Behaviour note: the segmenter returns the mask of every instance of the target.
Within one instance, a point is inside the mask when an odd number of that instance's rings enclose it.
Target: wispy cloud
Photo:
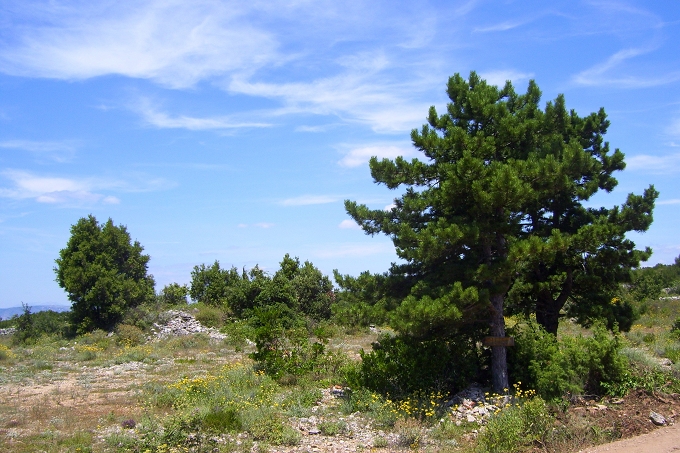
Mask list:
[[[626,61],[648,53],[654,50],[653,48],[628,48],[620,51],[611,56],[605,61],[575,75],[572,80],[578,85],[591,86],[613,86],[621,88],[643,88],[667,84],[680,80],[680,72],[669,72],[661,75],[651,76],[645,73],[643,76],[627,75],[621,75],[627,72],[620,68]],[[628,71],[633,71],[633,68],[629,68]]]
[[[488,84],[503,87],[509,79],[513,84],[517,84],[520,81],[527,80],[533,77],[534,73],[526,73],[513,70],[494,70],[492,71],[480,72],[480,77],[486,80]]]
[[[101,191],[132,192],[152,191],[170,187],[172,185],[164,180],[143,175],[137,175],[127,179],[97,178],[71,178],[55,176],[42,176],[19,170],[4,170],[0,175],[12,183],[11,187],[0,187],[0,197],[15,199],[33,199],[39,203],[60,204],[93,204],[97,203],[112,204],[120,204],[120,199],[115,195],[100,193]]]
[[[252,70],[276,59],[277,41],[262,28],[253,27],[243,16],[253,11],[244,4],[209,1],[184,2],[153,0],[142,0],[134,5],[90,3],[77,2],[73,4],[54,2],[36,7],[15,7],[15,13],[33,20],[15,20],[12,29],[13,43],[0,46],[0,67],[6,74],[63,79],[83,79],[110,74],[149,79],[174,88],[189,87],[201,80],[233,71]]]
[[[338,124],[326,124],[328,125],[311,126],[305,125],[297,126],[294,131],[301,132],[309,132],[316,133],[328,131],[330,129],[338,126]]]
[[[472,32],[483,33],[494,32],[498,32],[510,30],[518,27],[524,25],[527,21],[505,21],[500,23],[488,26],[482,27],[477,27],[473,28]]]
[[[46,158],[53,161],[60,162],[66,162],[71,160],[75,155],[77,147],[81,145],[81,141],[73,140],[51,141],[19,140],[6,140],[0,142],[0,148],[21,150],[29,152],[39,158]]]
[[[259,223],[249,224],[243,223],[237,224],[238,228],[245,228],[254,227],[258,228],[267,229],[274,227],[275,225],[274,223],[264,222],[257,222]]]
[[[360,230],[361,228],[354,220],[348,219],[344,219],[338,226],[338,228],[343,229],[353,229]]]
[[[302,196],[286,199],[280,202],[281,205],[286,206],[298,206],[311,205],[332,203],[337,201],[341,198],[335,196],[321,195],[304,195]]]
[[[228,116],[214,117],[194,117],[182,115],[178,116],[173,116],[155,109],[146,101],[142,101],[135,110],[140,114],[145,122],[150,125],[161,129],[172,128],[178,128],[192,130],[211,130],[270,127],[271,124],[259,122],[248,122],[236,121]]]
[[[396,145],[383,144],[360,146],[351,148],[338,163],[341,166],[352,168],[364,165],[374,156],[380,159],[384,158],[393,159],[399,156],[408,157],[415,157],[418,153],[411,147],[400,144]]]
[[[626,170],[645,172],[656,174],[664,174],[677,172],[680,168],[680,153],[675,153],[658,156],[641,154],[633,156],[626,159]]]
[[[255,223],[254,226],[260,228],[267,229],[272,227],[276,225],[274,223],[262,222],[258,222],[260,223]]]
[[[667,199],[669,200],[664,200],[658,201],[654,204],[658,205],[673,205],[680,204],[680,199]]]
[[[448,72],[443,66],[443,59],[434,53],[411,55],[412,51],[427,46],[435,38],[440,11],[420,3],[406,9],[408,18],[380,5],[367,6],[364,2],[345,2],[340,5],[329,0],[280,3],[201,0],[192,3],[158,0],[141,0],[133,4],[117,3],[46,1],[39,8],[24,6],[20,0],[7,0],[13,3],[11,20],[1,22],[11,27],[5,34],[13,38],[0,43],[0,71],[14,75],[74,80],[110,75],[147,79],[171,88],[189,88],[207,80],[232,93],[278,100],[283,106],[272,109],[271,114],[298,114],[335,115],[341,122],[362,123],[379,132],[405,132],[422,123],[430,104],[416,101],[422,93],[438,89]],[[259,121],[244,121],[239,118],[173,114],[148,108],[139,112],[147,123],[156,127],[201,130],[267,126]],[[472,1],[447,9],[452,19],[461,20],[478,2]],[[350,37],[361,46],[346,46],[344,37]],[[311,69],[297,73],[301,60]]]
[[[409,130],[422,124],[429,105],[425,103],[412,100],[415,94],[432,88],[436,84],[427,77],[418,76],[407,82],[403,81],[395,82],[383,71],[391,64],[385,55],[379,54],[363,54],[347,60],[356,60],[355,64],[346,63],[347,68],[339,75],[321,78],[308,82],[286,82],[282,83],[258,82],[242,78],[234,78],[226,88],[232,92],[247,95],[281,100],[284,106],[272,113],[281,115],[286,114],[300,114],[333,115],[344,121],[366,124],[377,132],[398,132]]]

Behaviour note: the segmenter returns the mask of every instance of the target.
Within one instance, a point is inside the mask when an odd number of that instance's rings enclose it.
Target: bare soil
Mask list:
[[[580,422],[592,429],[608,433],[613,438],[617,437],[622,439],[614,442],[594,447],[575,445],[574,451],[589,453],[609,452],[613,453],[660,452],[680,451],[680,424],[674,425],[675,418],[680,416],[680,394],[664,395],[650,394],[642,389],[632,392],[624,398],[609,398],[598,402],[594,401],[580,401],[570,407],[560,418],[563,423],[569,419],[571,423]],[[667,425],[663,427],[656,426],[650,419],[650,411],[656,412],[666,417]]]

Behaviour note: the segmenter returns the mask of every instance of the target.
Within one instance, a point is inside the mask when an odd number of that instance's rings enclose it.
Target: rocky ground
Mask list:
[[[136,360],[115,365],[75,368],[73,363],[55,361],[51,368],[16,382],[6,380],[0,386],[0,445],[10,451],[21,444],[23,437],[34,433],[57,432],[68,428],[70,423],[81,423],[84,414],[93,420],[113,420],[138,416],[131,393],[139,394],[141,387],[150,380],[162,379],[178,362],[190,360],[188,356],[166,357],[150,365]],[[557,415],[556,430],[563,424],[581,425],[586,429],[602,431],[623,439],[648,434],[644,439],[622,444],[613,444],[589,451],[586,439],[575,438],[560,451],[631,453],[641,451],[670,451],[665,445],[680,446],[680,430],[673,425],[680,412],[680,395],[650,394],[642,390],[629,393],[625,398],[588,399],[575,397],[567,409]],[[346,415],[338,410],[346,389],[333,387],[322,389],[322,397],[307,417],[293,417],[288,421],[301,435],[300,444],[289,447],[270,447],[269,452],[332,452],[434,450],[442,446],[442,441],[433,439],[432,428],[424,428],[417,424],[408,427],[410,435],[418,439],[417,447],[406,438],[402,429],[386,430],[375,426],[373,421],[358,413]],[[466,428],[468,434],[448,446],[453,448],[471,442],[497,408],[508,402],[502,398],[488,398],[483,387],[474,385],[450,399],[445,420]],[[155,328],[155,338],[182,337],[202,333],[220,341],[225,336],[216,330],[205,328],[189,313],[171,310]],[[113,432],[134,436],[136,431],[117,424],[92,428],[95,436],[103,440]],[[246,434],[232,439],[225,435],[220,441],[247,442]],[[204,353],[206,363],[216,360],[214,353]],[[535,451],[545,451],[541,445],[535,445]]]

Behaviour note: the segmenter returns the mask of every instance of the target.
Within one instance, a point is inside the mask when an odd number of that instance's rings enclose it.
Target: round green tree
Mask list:
[[[154,277],[147,274],[147,267],[150,256],[142,253],[144,249],[138,241],[132,241],[126,227],[122,225],[115,226],[111,219],[100,225],[94,216],[90,215],[86,218],[81,218],[71,229],[71,236],[65,248],[61,250],[54,269],[57,277],[56,281],[67,293],[72,305],[71,309],[72,321],[80,333],[98,329],[109,330],[119,322],[127,310],[154,299]]]

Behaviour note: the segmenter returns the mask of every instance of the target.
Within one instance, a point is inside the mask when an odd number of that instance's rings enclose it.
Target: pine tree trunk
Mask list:
[[[495,392],[501,394],[506,392],[509,386],[507,367],[507,351],[505,346],[492,346],[492,362],[491,366],[492,376],[492,385]],[[492,311],[491,316],[491,336],[496,337],[505,337],[505,327],[503,311],[504,294],[493,294],[491,298]]]
[[[536,322],[540,325],[548,332],[556,336],[558,330],[560,311],[562,307],[549,296],[546,298],[541,298],[539,295],[536,306]]]

